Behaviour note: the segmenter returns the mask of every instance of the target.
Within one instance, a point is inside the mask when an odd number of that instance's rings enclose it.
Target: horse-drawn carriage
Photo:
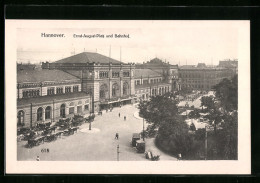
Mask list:
[[[85,120],[83,116],[79,115],[74,115],[74,116],[72,120],[72,126],[78,126],[82,124]]]
[[[38,145],[42,143],[44,143],[45,139],[45,136],[43,136],[39,137],[30,139],[28,139],[28,147],[31,148]]]

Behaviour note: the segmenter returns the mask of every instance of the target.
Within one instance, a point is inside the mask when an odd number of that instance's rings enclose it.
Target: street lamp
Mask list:
[[[92,103],[91,112],[91,118],[89,122],[89,130],[91,130],[91,124],[92,118],[94,121],[94,88],[93,86],[93,93],[91,88],[90,90],[90,94]],[[90,75],[91,78],[92,76],[92,72],[91,71],[89,75]]]
[[[144,122],[144,117],[143,119],[143,141],[145,141],[145,135]]]

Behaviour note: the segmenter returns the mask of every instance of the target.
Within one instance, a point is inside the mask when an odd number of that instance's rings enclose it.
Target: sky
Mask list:
[[[115,59],[120,60],[120,49],[121,51],[121,61],[127,63],[131,62],[140,63],[150,60],[156,57],[172,64],[187,65],[192,65],[203,62],[209,65],[217,65],[219,60],[230,59],[237,59],[239,54],[238,49],[240,45],[245,44],[241,38],[241,34],[249,34],[249,28],[247,32],[241,32],[242,28],[250,24],[245,21],[57,21],[35,21],[33,22],[27,21],[16,31],[17,41],[17,62],[29,63],[36,63],[48,61],[51,62],[85,51],[92,52],[96,52]],[[66,37],[60,38],[41,37],[41,33],[52,34],[64,34]],[[85,35],[95,35],[97,34],[104,35],[104,38],[84,38],[74,37],[74,35]],[[122,34],[129,35],[129,38],[115,38],[115,34]],[[112,34],[112,38],[105,37]]]

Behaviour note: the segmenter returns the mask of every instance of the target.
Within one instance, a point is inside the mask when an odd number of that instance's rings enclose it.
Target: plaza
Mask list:
[[[25,147],[27,141],[22,141],[17,143],[17,161],[35,161],[37,156],[39,156],[41,161],[117,161],[117,145],[119,145],[119,161],[148,161],[145,157],[143,153],[137,153],[135,148],[131,146],[132,133],[140,133],[143,129],[143,119],[135,115],[138,114],[137,105],[127,105],[120,108],[114,108],[112,112],[103,112],[102,116],[96,116],[95,120],[91,124],[91,130],[89,130],[89,123],[85,123],[79,127],[78,132],[73,135],[67,136],[62,136],[55,141],[49,142],[30,148]],[[169,160],[176,160],[176,158],[161,151],[155,146],[154,139],[145,139],[146,143],[146,151],[151,151],[156,154],[160,155],[160,161]],[[119,133],[119,140],[115,139],[115,133]],[[44,152],[47,148],[50,152]],[[124,116],[126,116],[126,120],[124,122]]]

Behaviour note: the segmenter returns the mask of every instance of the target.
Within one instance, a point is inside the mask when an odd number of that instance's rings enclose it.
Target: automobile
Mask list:
[[[145,142],[142,140],[137,140],[136,143],[136,147],[137,153],[144,153],[145,151]]]
[[[136,141],[139,140],[140,140],[140,134],[138,133],[133,133],[132,138],[132,146],[135,147],[136,147]]]

